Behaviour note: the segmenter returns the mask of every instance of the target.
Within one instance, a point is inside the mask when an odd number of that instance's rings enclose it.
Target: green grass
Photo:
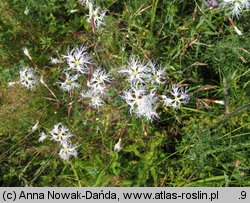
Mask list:
[[[244,12],[238,21],[234,18],[234,22],[243,33],[242,37],[236,34],[224,12],[220,8],[210,10],[197,1],[129,0],[111,0],[95,1],[97,5],[107,9],[106,26],[102,29],[93,32],[85,17],[88,12],[77,0],[33,0],[17,1],[1,0],[0,5],[0,175],[0,186],[180,186],[250,186],[250,110],[250,74],[249,70],[250,52],[249,11]],[[159,107],[160,119],[152,122],[130,115],[128,106],[118,95],[129,86],[118,72],[121,66],[126,64],[131,54],[137,56],[144,60],[150,59],[167,67],[167,84],[159,89],[163,95],[170,85],[176,83],[190,85],[191,100],[178,110]],[[57,57],[66,53],[67,48],[82,44],[87,45],[97,64],[110,72],[112,76],[112,83],[106,105],[98,111],[89,107],[86,101],[79,101],[75,93],[71,114],[68,114],[68,107],[71,97],[59,88],[57,82],[63,73],[61,67],[49,63],[49,58],[53,56]],[[47,138],[43,143],[38,142],[39,131],[50,131],[57,122],[63,122],[74,135],[73,142],[79,144],[77,157],[63,162],[58,155],[59,145]],[[47,99],[53,97],[42,84],[32,91],[26,89],[19,85],[8,87],[8,82],[18,81],[20,68],[26,65],[35,66],[23,53],[22,47],[27,47],[33,59],[47,83],[54,92],[59,102]],[[113,150],[121,136],[123,150],[118,153]],[[33,133],[29,130],[40,119],[38,130]],[[225,101],[225,105],[210,103],[208,99]],[[25,16],[24,11],[27,6],[29,14]],[[68,12],[75,9],[79,11],[72,13]]]

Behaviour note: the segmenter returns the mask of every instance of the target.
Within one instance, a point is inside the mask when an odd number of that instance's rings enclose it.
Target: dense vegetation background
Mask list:
[[[203,1],[187,0],[172,1],[168,0],[95,0],[95,4],[107,10],[105,20],[106,26],[93,32],[90,24],[86,21],[87,9],[76,0],[1,0],[0,5],[0,173],[0,185],[5,186],[173,186],[250,186],[250,119],[249,115],[250,99],[249,63],[250,59],[250,12],[243,12],[239,19],[233,19],[236,26],[242,31],[244,35],[237,35],[224,11],[220,8],[208,9]],[[126,83],[118,72],[121,66],[126,64],[132,54],[144,60],[150,59],[167,67],[167,85],[175,83],[188,85],[191,98],[189,102],[177,110],[170,108],[159,108],[160,119],[150,122],[145,119],[130,115],[128,105],[118,96]],[[87,44],[97,64],[109,71],[113,77],[107,104],[98,110],[92,108],[84,101],[72,106],[71,113],[68,113],[69,96],[60,89],[57,82],[61,76],[60,67],[50,63],[50,57],[59,57],[67,51],[68,46]],[[58,146],[48,138],[43,142],[38,142],[39,131],[51,129],[58,122],[64,123],[75,136],[73,140],[79,144],[77,157],[64,162],[58,155]],[[8,87],[9,82],[18,81],[19,71],[23,66],[35,66],[23,53],[23,47],[27,47],[48,85],[54,91],[60,102],[58,103],[48,99],[51,95],[45,87],[39,84],[32,92],[19,85]],[[122,136],[122,149],[119,153],[114,151],[114,146]],[[30,130],[39,119],[38,130],[32,133]],[[224,101],[225,105],[215,104],[213,100]],[[23,13],[28,9],[28,14]]]

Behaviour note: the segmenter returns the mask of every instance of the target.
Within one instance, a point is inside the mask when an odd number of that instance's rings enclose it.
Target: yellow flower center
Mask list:
[[[28,76],[25,76],[24,79],[24,81],[28,83],[30,80]]]
[[[79,60],[75,60],[74,63],[75,66],[79,66],[80,65],[80,61]]]
[[[132,76],[137,76],[138,74],[138,72],[137,68],[134,68],[132,74],[134,75]]]

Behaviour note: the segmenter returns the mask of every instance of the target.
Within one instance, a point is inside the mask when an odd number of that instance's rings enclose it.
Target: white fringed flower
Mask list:
[[[81,94],[81,96],[84,98],[89,98],[91,101],[91,106],[93,106],[95,108],[100,109],[98,108],[104,105],[104,102],[99,92],[95,92],[97,91],[95,89],[92,89],[88,90],[88,91],[84,93],[83,91]]]
[[[147,79],[148,81],[149,82],[154,85],[164,84],[165,82],[165,68],[160,66],[158,66],[154,63],[151,61],[149,61],[147,65],[149,68],[149,74]]]
[[[105,24],[104,20],[106,11],[102,11],[100,7],[97,7],[95,10],[93,7],[93,3],[90,1],[89,0],[87,4],[86,2],[86,6],[87,6],[89,10],[89,14],[87,16],[87,22],[92,23],[90,24],[94,24],[92,25],[97,29],[101,28],[101,26],[105,25]]]
[[[71,50],[68,51],[67,55],[65,55],[61,56],[65,59],[69,66],[69,68],[67,69],[71,70],[76,71],[82,74],[88,73],[89,68],[87,67],[92,63],[91,61],[91,57],[87,51],[87,47],[84,46],[78,47],[77,46]]]
[[[52,140],[54,140],[58,142],[61,142],[61,144],[64,142],[68,141],[70,137],[74,136],[73,135],[69,130],[69,129],[65,127],[62,123],[59,123],[55,125],[54,126],[53,130],[49,132],[51,134],[52,138]]]
[[[99,92],[101,95],[105,95],[106,83],[111,83],[111,80],[107,77],[109,77],[109,74],[108,74],[100,69],[98,69],[94,71],[90,80],[88,84],[88,85],[92,90],[98,94]]]
[[[36,86],[37,82],[37,78],[35,72],[35,70],[31,68],[27,67],[26,67],[19,71],[20,76],[19,83],[24,86],[28,89],[32,89]]]
[[[180,108],[181,104],[183,104],[189,101],[190,97],[187,92],[189,91],[185,88],[181,87],[179,87],[175,84],[173,85],[172,86],[172,91],[170,91],[171,97],[168,97],[164,95],[162,95],[163,101],[165,106],[170,106],[176,109]]]
[[[157,96],[156,98],[155,93],[153,89],[148,95],[144,95],[140,104],[137,109],[137,112],[136,112],[139,117],[144,117],[148,120],[151,121],[155,119],[159,118],[158,113],[156,111],[157,105],[156,107],[157,101]]]
[[[77,146],[72,145],[70,141],[66,141],[68,142],[62,142],[62,147],[59,153],[59,155],[62,159],[67,161],[72,156],[76,157],[78,153],[77,152],[76,150]]]
[[[65,81],[64,82],[60,82],[60,85],[63,90],[69,92],[74,89],[77,88],[81,87],[80,86],[80,85],[77,81],[77,80],[79,76],[77,73],[77,75],[73,75],[73,76],[68,73],[65,73],[66,77]]]
[[[93,106],[95,108],[100,109],[98,108],[104,105],[104,103],[103,99],[106,95],[106,87],[107,89],[106,83],[111,83],[111,80],[107,77],[110,75],[100,69],[96,69],[93,73],[90,80],[88,81],[87,85],[89,88],[89,90],[85,92],[82,92],[81,95],[84,98],[89,98],[91,101],[91,106]]]
[[[152,121],[155,119],[159,118],[157,111],[156,113],[157,103],[157,97],[155,95],[155,91],[153,90],[148,94],[143,96],[137,106],[136,112],[135,112],[138,117],[145,117],[147,120]]]
[[[146,79],[149,78],[149,73],[150,69],[145,65],[144,64],[139,62],[139,60],[132,56],[130,59],[127,67],[123,67],[119,72],[125,75],[127,75],[128,79],[129,80],[131,84],[135,84],[140,83],[144,84]]]
[[[250,8],[250,4],[249,0],[222,0],[221,4],[220,4],[222,8],[227,8],[231,9],[231,11],[232,15],[236,16],[238,19],[241,13],[243,11],[241,10],[248,9]]]
[[[155,90],[153,90],[148,94],[146,94],[146,91],[137,87],[132,87],[129,91],[125,91],[124,94],[124,96],[122,96],[130,107],[130,114],[134,113],[133,112],[139,117],[146,117],[146,119],[151,121],[159,117],[156,111],[156,106],[157,98],[155,95]]]
[[[139,104],[140,106],[140,104],[145,93],[145,89],[136,87],[133,87],[129,90],[124,92],[124,95],[122,97],[127,103],[130,107],[130,113],[131,115],[133,111],[136,112],[136,110],[134,109],[136,109]]]

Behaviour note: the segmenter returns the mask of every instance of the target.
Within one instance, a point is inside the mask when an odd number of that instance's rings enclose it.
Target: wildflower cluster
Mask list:
[[[107,0],[31,1],[3,1],[1,19],[2,32],[0,36],[0,75],[1,81],[0,86],[0,155],[2,163],[0,181],[2,185],[41,186],[45,185],[62,186],[104,186],[159,186],[186,185],[199,186],[203,183],[207,185],[249,185],[249,136],[249,82],[250,46],[248,24],[250,0],[200,0],[146,1],[142,0],[130,1]],[[214,177],[219,177],[220,181],[211,181]],[[202,177],[206,177],[206,181],[199,181]],[[227,179],[223,178],[226,174],[231,176]]]
[[[72,156],[76,157],[77,156],[77,152],[76,150],[77,146],[73,145],[70,139],[73,135],[69,130],[69,129],[62,124],[63,123],[59,123],[53,126],[55,127],[49,132],[52,138],[51,139],[55,141],[60,143],[61,147],[59,154],[60,157],[64,160],[70,160],[68,159]]]
[[[71,140],[70,138],[74,135],[69,131],[70,130],[61,123],[59,123],[53,126],[55,127],[50,131],[48,132],[51,136],[51,140],[55,140],[54,141],[59,143],[61,147],[61,148],[58,154],[64,160],[69,160],[71,156],[77,157],[77,152],[76,150],[77,146],[72,144]],[[39,142],[43,142],[47,137],[47,134],[43,131],[39,134],[39,138],[38,140]],[[31,132],[32,133],[34,133],[38,128],[39,121],[37,121],[37,123],[32,127]]]
[[[166,67],[150,60],[143,61],[136,57],[131,55],[126,66],[120,67],[119,73],[124,76],[126,81],[125,88],[121,96],[130,108],[130,115],[135,115],[140,118],[145,118],[150,121],[156,120],[160,118],[160,109],[170,107],[177,110],[191,99],[186,85],[180,84],[170,84],[167,80]],[[74,101],[83,101],[87,100],[92,107],[98,110],[105,104],[105,100],[108,96],[108,88],[111,83],[111,75],[95,63],[93,56],[89,51],[87,46],[83,45],[77,45],[72,48],[68,47],[67,51],[58,58],[50,57],[50,64],[54,66],[58,65],[58,70],[60,70],[60,81],[57,83],[64,92],[70,96],[69,106],[71,107]],[[58,123],[49,133],[54,141],[60,143],[61,149],[59,154],[62,159],[67,160],[72,156],[77,156],[76,147],[72,143],[70,139],[73,135],[62,123]],[[54,93],[45,82],[43,75],[40,75],[40,80],[38,80],[38,75],[41,74],[38,67],[35,63],[27,48],[23,48],[23,52],[33,64],[36,68],[25,67],[20,70],[20,78],[18,83],[29,89],[33,89],[37,85],[38,81],[45,86],[57,101],[59,101]],[[87,22],[91,23],[93,31],[101,28],[105,25],[104,21],[105,13],[100,7],[95,7],[93,1],[89,0],[81,0],[80,2],[88,9]],[[205,3],[207,7],[213,7],[232,8],[232,14],[238,17],[243,9],[248,9],[250,5],[249,0],[225,0],[221,1],[213,0],[207,0]],[[121,137],[115,146],[114,151],[121,151]],[[39,140],[41,142],[46,139],[47,135],[42,131]],[[15,82],[10,82],[9,87],[17,83]],[[31,130],[35,132],[37,125]]]
[[[82,88],[80,95],[82,99],[86,98],[90,99],[90,104],[95,108],[99,109],[99,107],[103,105],[105,101],[103,101],[106,96],[106,88],[107,88],[106,84],[110,82],[109,75],[101,68],[96,66],[93,62],[91,55],[87,52],[87,48],[84,46],[76,46],[76,47],[68,51],[67,55],[62,55],[62,59],[63,58],[67,65],[64,69],[65,79],[60,84],[61,89],[67,92],[71,92],[72,90]],[[80,79],[81,78],[85,79],[86,83],[85,85],[81,84]],[[85,89],[88,88],[87,92]]]
[[[94,71],[91,78],[88,82],[87,85],[89,89],[85,92],[83,91],[81,94],[82,98],[88,98],[91,100],[91,104],[94,108],[98,108],[104,104],[103,98],[104,99],[107,95],[106,91],[107,87],[106,84],[111,82],[109,78],[108,79],[108,74],[104,71],[103,71],[99,68],[95,70]]]
[[[34,89],[38,82],[37,77],[37,76],[36,72],[34,68],[30,67],[26,66],[28,67],[23,67],[19,72],[19,82],[20,84],[28,89]],[[23,50],[24,55],[27,56],[32,62],[32,58],[27,47],[24,47]],[[10,82],[9,85],[10,86],[14,85],[17,82]]]
[[[166,69],[165,67],[159,66],[151,61],[147,63],[141,62],[132,55],[127,66],[122,68],[119,72],[124,75],[126,75],[130,85],[128,90],[124,91],[124,93],[122,97],[127,103],[130,107],[130,114],[135,113],[139,117],[146,117],[146,119],[151,121],[155,119],[160,118],[156,110],[161,98],[162,98],[164,105],[168,106],[172,106],[174,108],[179,108],[181,104],[189,100],[189,97],[186,90],[180,89],[175,85],[173,85],[173,90],[171,93],[175,98],[169,98],[164,95],[161,97],[157,93],[160,85],[166,83],[166,78],[165,80],[166,72],[165,74]]]
[[[76,47],[71,50],[68,50],[67,55],[62,55],[62,57],[66,63],[68,67],[65,67],[63,71],[65,75],[64,81],[59,82],[61,89],[67,92],[70,92],[76,89],[80,88],[81,85],[79,84],[78,80],[80,76],[87,73],[88,71],[88,65],[91,64],[91,60],[90,62],[91,57],[89,55],[86,51],[86,47],[82,46],[80,47]]]

